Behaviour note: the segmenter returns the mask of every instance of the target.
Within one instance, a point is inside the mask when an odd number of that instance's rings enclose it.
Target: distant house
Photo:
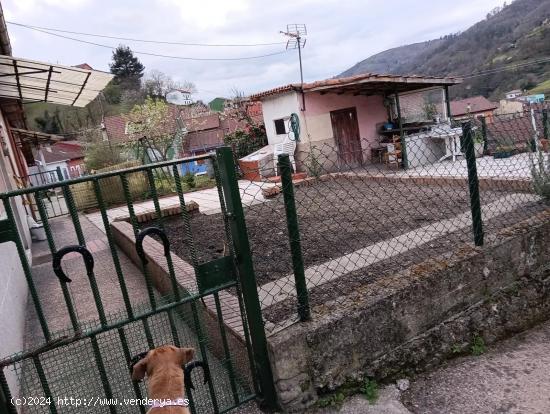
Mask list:
[[[37,153],[35,160],[35,166],[30,168],[30,173],[40,173],[39,175],[31,176],[31,185],[38,185],[57,180],[56,169],[60,169],[64,179],[75,178],[79,177],[85,173],[84,156],[85,158],[84,150],[81,143],[74,141],[60,141],[48,146],[43,146]]]
[[[517,89],[505,93],[506,100],[507,99],[514,99],[523,95],[523,91],[518,89]]]
[[[88,70],[93,70],[93,69],[90,65],[86,63],[82,63],[82,64],[75,65],[76,69],[77,68]]]
[[[181,89],[177,89],[169,92],[166,96],[166,100],[171,103],[176,105],[187,106],[193,104],[192,96],[192,92],[188,90]]]
[[[225,135],[233,133],[240,129],[245,129],[247,126],[247,122],[231,116],[226,116],[216,113],[205,115],[181,120],[184,125],[187,132],[183,139],[182,148],[182,156],[197,156],[211,151],[223,145]],[[192,164],[186,164],[185,170],[197,174],[206,172],[206,165],[199,161]]]
[[[520,101],[516,100],[500,99],[498,108],[494,111],[494,115],[499,116],[503,116],[516,114],[524,112],[524,103]]]
[[[176,152],[176,156],[187,157],[203,154],[223,145],[225,135],[246,127],[246,122],[231,116],[210,111],[202,105],[187,107],[181,107],[174,105],[170,105],[169,113],[170,121],[165,124],[167,129],[162,133],[171,134],[176,134],[180,129],[184,131],[181,148]],[[137,138],[130,133],[128,116],[123,115],[105,117],[102,124],[103,139],[114,144],[122,144]],[[206,172],[206,166],[201,161],[184,165],[184,172],[201,173]]]
[[[454,119],[458,120],[465,119],[469,117],[476,117],[484,116],[487,120],[487,122],[492,122],[493,118],[494,112],[499,106],[495,103],[490,101],[486,98],[482,96],[476,96],[460,100],[451,101],[451,112]]]
[[[545,100],[545,94],[541,93],[542,94],[536,94],[523,96],[517,99],[529,103],[527,104],[532,104],[543,103]]]

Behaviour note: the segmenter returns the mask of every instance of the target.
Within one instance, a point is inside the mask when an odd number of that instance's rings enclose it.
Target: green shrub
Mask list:
[[[196,187],[196,183],[194,174],[187,172],[183,177],[183,181],[185,185],[186,185],[188,189],[192,189]]]
[[[238,130],[231,134],[227,134],[224,138],[224,143],[231,147],[237,160],[262,148],[268,144],[265,128],[263,125],[257,126],[252,124],[246,131],[242,130]]]

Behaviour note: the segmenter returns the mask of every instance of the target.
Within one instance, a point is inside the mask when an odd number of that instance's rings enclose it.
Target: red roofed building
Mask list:
[[[467,118],[472,116],[478,118],[476,117],[484,116],[490,124],[493,120],[494,111],[498,108],[498,104],[490,101],[486,98],[482,96],[476,96],[460,100],[451,101],[451,113],[454,119],[459,120]]]
[[[251,95],[250,100],[261,101],[263,117],[269,144],[273,146],[295,138],[289,127],[291,116],[295,115],[299,121],[300,136],[297,144],[296,161],[298,170],[306,171],[310,153],[314,147],[331,154],[323,163],[324,168],[335,170],[344,166],[358,166],[389,159],[386,148],[397,136],[404,147],[409,136],[434,124],[435,120],[448,121],[449,117],[447,108],[448,98],[447,88],[462,81],[458,78],[410,75],[398,75],[366,73],[355,76],[329,79],[303,84],[289,84]],[[394,159],[397,165],[414,166],[411,153],[402,152],[412,159]],[[428,102],[434,106],[429,115],[424,109],[426,95],[433,99]],[[434,158],[444,151],[443,143],[433,150]]]
[[[48,146],[42,146],[35,158],[36,167],[31,167],[31,173],[40,166],[40,171],[44,173],[49,172],[51,177],[56,177],[56,171],[59,167],[62,174],[65,179],[81,177],[85,172],[84,160],[85,156],[82,144],[76,141],[60,141]],[[42,176],[40,181],[36,176],[37,182],[31,182],[32,185],[43,184]]]

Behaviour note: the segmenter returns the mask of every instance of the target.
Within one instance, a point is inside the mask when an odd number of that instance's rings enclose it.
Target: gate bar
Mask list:
[[[43,390],[45,395],[50,401],[49,408],[51,413],[56,414],[57,412],[56,404],[54,403],[54,399],[51,392],[49,385],[40,360],[40,357],[37,355],[33,357],[33,361]]]
[[[255,394],[260,394],[258,383],[256,370],[249,329],[245,307],[243,302],[241,285],[237,282],[236,287],[239,308],[243,330],[247,354],[250,366],[250,371],[252,375],[252,383]],[[212,164],[214,171],[216,182],[216,186],[220,203],[222,215],[224,218],[224,228],[226,239],[230,253],[234,259],[234,266],[237,267],[237,263],[233,245],[231,232],[223,191],[221,183],[220,170],[217,160],[212,160]]]
[[[130,362],[132,358],[129,349],[124,329],[123,327],[118,328],[118,332],[122,347],[125,358],[128,364],[128,368],[130,369]],[[131,381],[137,398],[141,400],[143,399],[143,397],[138,383],[134,381]],[[145,414],[146,412],[145,407],[141,404],[139,405],[141,414]]]
[[[217,291],[214,295],[215,304],[222,343],[224,350],[224,359],[223,364],[229,376],[230,384],[235,404],[238,405],[239,403],[239,399],[237,387],[235,380],[235,373],[231,359],[227,337],[225,327],[221,305],[218,292]]]
[[[96,336],[91,336],[91,342],[92,346],[95,360],[98,367],[102,385],[106,396],[110,401],[113,397],[112,391],[102,358],[99,346],[97,340]],[[115,405],[109,404],[109,409],[111,413],[116,414],[117,411]]]
[[[120,262],[113,238],[104,200],[101,188],[98,179],[94,177],[93,182],[94,190],[100,211],[110,251],[114,266],[116,272],[128,317],[133,318],[133,311],[128,291],[121,267]]]
[[[236,173],[236,169],[231,148],[227,147],[220,147],[216,151],[225,198],[226,205],[239,273],[239,278],[251,334],[253,353],[263,398],[267,407],[275,409],[277,405],[277,399],[270,362],[260,303],[259,299],[245,220]]]
[[[11,402],[11,398],[12,398],[6,378],[4,372],[4,368],[0,366],[0,414],[17,414],[17,411],[15,407]]]

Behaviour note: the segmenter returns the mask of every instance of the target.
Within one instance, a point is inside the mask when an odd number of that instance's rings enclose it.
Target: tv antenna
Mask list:
[[[305,97],[303,89],[304,82],[303,79],[303,70],[301,50],[305,47],[306,41],[307,39],[303,38],[307,35],[307,29],[305,24],[287,24],[286,32],[281,30],[280,33],[288,37],[288,40],[286,46],[286,50],[293,49],[297,49],[298,51],[299,62],[300,72],[300,77],[302,93],[302,111],[305,111]]]

